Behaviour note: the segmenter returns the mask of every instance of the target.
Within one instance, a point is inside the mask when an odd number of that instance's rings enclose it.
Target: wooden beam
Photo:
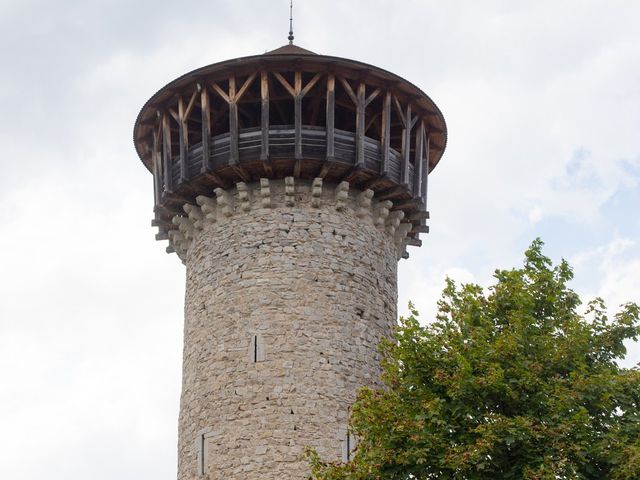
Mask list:
[[[428,183],[428,179],[430,167],[430,151],[431,135],[429,132],[423,140],[426,146],[425,151],[424,165],[422,171],[422,183],[421,194],[422,204],[425,210],[427,209],[427,201]]]
[[[327,78],[326,123],[326,161],[332,161],[335,159],[335,74],[329,74]]]
[[[193,107],[194,107],[196,98],[197,98],[199,90],[196,88],[193,93],[191,97],[185,110],[185,111],[184,115],[187,120],[190,115],[191,115]]]
[[[390,146],[391,109],[391,93],[387,90],[383,103],[382,125],[381,140],[381,159],[380,174],[387,177],[389,170]]]
[[[302,97],[306,96],[309,92],[315,85],[318,82],[322,75],[320,72],[313,77],[301,91],[300,94]]]
[[[405,187],[400,186],[396,186],[382,192],[375,197],[379,200],[385,200],[394,198],[399,195],[406,194],[407,191]]]
[[[366,132],[368,132],[372,125],[381,117],[382,113],[383,112],[378,112],[371,116],[371,117],[365,126],[365,127],[364,131],[366,136]]]
[[[302,102],[303,96],[301,95],[302,89],[302,76],[300,70],[295,73],[295,85],[294,108],[295,143],[294,153],[294,157],[297,161],[302,159]]]
[[[356,151],[355,164],[361,168],[365,165],[364,145],[365,131],[365,121],[366,117],[365,112],[365,105],[366,97],[365,99],[366,85],[362,80],[358,86],[357,92],[356,113],[356,130],[355,134],[356,146]]]
[[[172,162],[172,155],[171,132],[169,121],[169,116],[165,112],[162,117],[163,139],[163,158],[164,180],[165,192],[172,193],[173,191]]]
[[[269,161],[269,89],[268,72],[263,70],[261,73],[261,154],[260,159],[264,162]]]
[[[296,97],[296,92],[293,86],[291,86],[285,78],[278,72],[272,72],[275,77],[283,86],[289,93],[292,97]]]
[[[242,97],[246,92],[249,87],[255,78],[257,74],[255,71],[244,83],[237,93],[235,94],[233,99],[235,102],[239,102]]]
[[[354,105],[357,105],[358,101],[356,95],[347,80],[342,77],[338,77],[338,78],[344,89],[347,94],[352,101]]]
[[[188,127],[185,114],[185,106],[183,98],[181,96],[178,100],[179,130],[179,145],[180,167],[180,172],[179,183],[183,183],[187,181],[189,176],[188,171]]]
[[[375,90],[366,98],[365,105],[365,107],[369,105],[381,92],[381,90],[382,89],[378,88]]]
[[[211,85],[211,86],[216,93],[227,103],[228,103],[232,102],[228,94],[215,82],[214,81]]]
[[[401,183],[408,187],[409,185],[409,174],[410,152],[411,126],[411,121],[412,117],[411,113],[411,104],[409,102],[406,109],[406,115],[404,123],[405,127],[403,131],[401,170]]]
[[[154,211],[159,206],[162,200],[162,170],[160,148],[159,141],[160,143],[160,137],[157,131],[154,128],[153,135],[153,144],[152,157],[153,169],[154,191]]]
[[[393,95],[392,100],[393,98],[393,105],[396,110],[397,115],[400,120],[401,124],[403,128],[406,128],[406,123],[403,109],[396,95]]]
[[[421,198],[422,180],[422,175],[424,151],[424,133],[425,131],[424,120],[422,120],[416,132],[414,160],[413,194],[414,198]]]
[[[206,87],[201,87],[200,90],[201,101],[202,139],[202,144],[203,162],[201,172],[213,171],[213,164],[210,150],[211,138],[211,116],[210,101],[208,91]]]
[[[239,164],[239,147],[238,118],[238,108],[236,100],[235,102],[236,94],[236,85],[235,76],[231,75],[229,78],[229,91],[228,98],[230,99],[229,106],[229,124],[230,146],[229,165],[233,166]]]

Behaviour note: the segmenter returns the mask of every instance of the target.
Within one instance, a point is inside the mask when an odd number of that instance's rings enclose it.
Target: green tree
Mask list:
[[[411,306],[411,316],[402,320],[393,340],[382,344],[385,389],[362,389],[352,410],[351,429],[360,441],[352,461],[346,464],[324,464],[315,452],[308,451],[314,477],[319,480],[356,479],[462,479],[466,480],[551,479],[640,479],[640,370],[620,368],[618,361],[626,355],[624,340],[636,340],[640,332],[638,305],[628,302],[615,316],[608,316],[601,298],[589,303],[584,314],[579,314],[580,299],[567,285],[574,273],[565,260],[555,267],[542,253],[542,241],[536,240],[526,252],[523,268],[495,271],[495,283],[486,294],[480,286],[471,284],[458,286],[448,279],[433,322],[421,327],[417,313]]]

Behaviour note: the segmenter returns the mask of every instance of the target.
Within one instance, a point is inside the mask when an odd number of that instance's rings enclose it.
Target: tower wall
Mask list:
[[[349,189],[347,183],[322,185],[322,180],[302,181],[289,177],[284,180],[245,184],[226,190],[217,189],[215,198],[197,197],[198,205],[185,205],[187,216],[173,218],[179,229],[172,231],[171,242],[187,267],[184,338],[183,386],[179,426],[179,479],[305,479],[309,473],[306,461],[300,457],[305,446],[314,446],[325,460],[339,461],[345,453],[349,409],[360,386],[377,384],[379,373],[378,343],[382,336],[388,336],[396,320],[397,286],[397,261],[406,232],[399,228],[402,212],[389,212],[390,202],[372,201],[373,192]]]

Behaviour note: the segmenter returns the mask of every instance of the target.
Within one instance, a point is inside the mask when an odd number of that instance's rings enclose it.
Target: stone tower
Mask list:
[[[212,479],[305,479],[308,474],[307,462],[299,457],[305,446],[314,446],[326,460],[347,461],[356,443],[347,430],[349,409],[360,386],[376,384],[379,373],[377,345],[396,323],[397,260],[407,257],[406,246],[420,246],[419,234],[427,232],[427,178],[443,154],[447,137],[444,118],[432,100],[413,84],[380,68],[347,59],[318,55],[291,44],[265,54],[221,62],[188,73],[159,90],[143,107],[135,123],[134,142],[143,164],[153,173],[157,240],[169,240],[168,252],[175,252],[186,267],[183,380],[179,424],[179,480]]]

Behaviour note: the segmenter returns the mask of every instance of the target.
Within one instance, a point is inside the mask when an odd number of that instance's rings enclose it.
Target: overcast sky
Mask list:
[[[286,43],[288,6],[287,0],[130,1],[118,0],[0,0],[0,167],[0,292],[0,478],[15,480],[130,480],[175,478],[178,405],[180,386],[184,269],[177,257],[164,254],[165,242],[155,242],[152,227],[152,179],[135,154],[131,139],[133,123],[141,105],[158,89],[187,70],[235,57],[262,53]],[[449,144],[430,180],[431,235],[400,264],[400,311],[411,298],[427,320],[433,313],[445,276],[489,285],[494,268],[517,266],[527,245],[538,235],[546,242],[546,253],[555,260],[565,257],[576,267],[573,286],[586,300],[600,294],[614,310],[623,301],[640,299],[640,3],[631,0],[571,1],[296,0],[296,43],[318,53],[357,59],[393,71],[421,87],[439,106],[448,122]],[[640,347],[631,346],[627,365],[640,361]]]

